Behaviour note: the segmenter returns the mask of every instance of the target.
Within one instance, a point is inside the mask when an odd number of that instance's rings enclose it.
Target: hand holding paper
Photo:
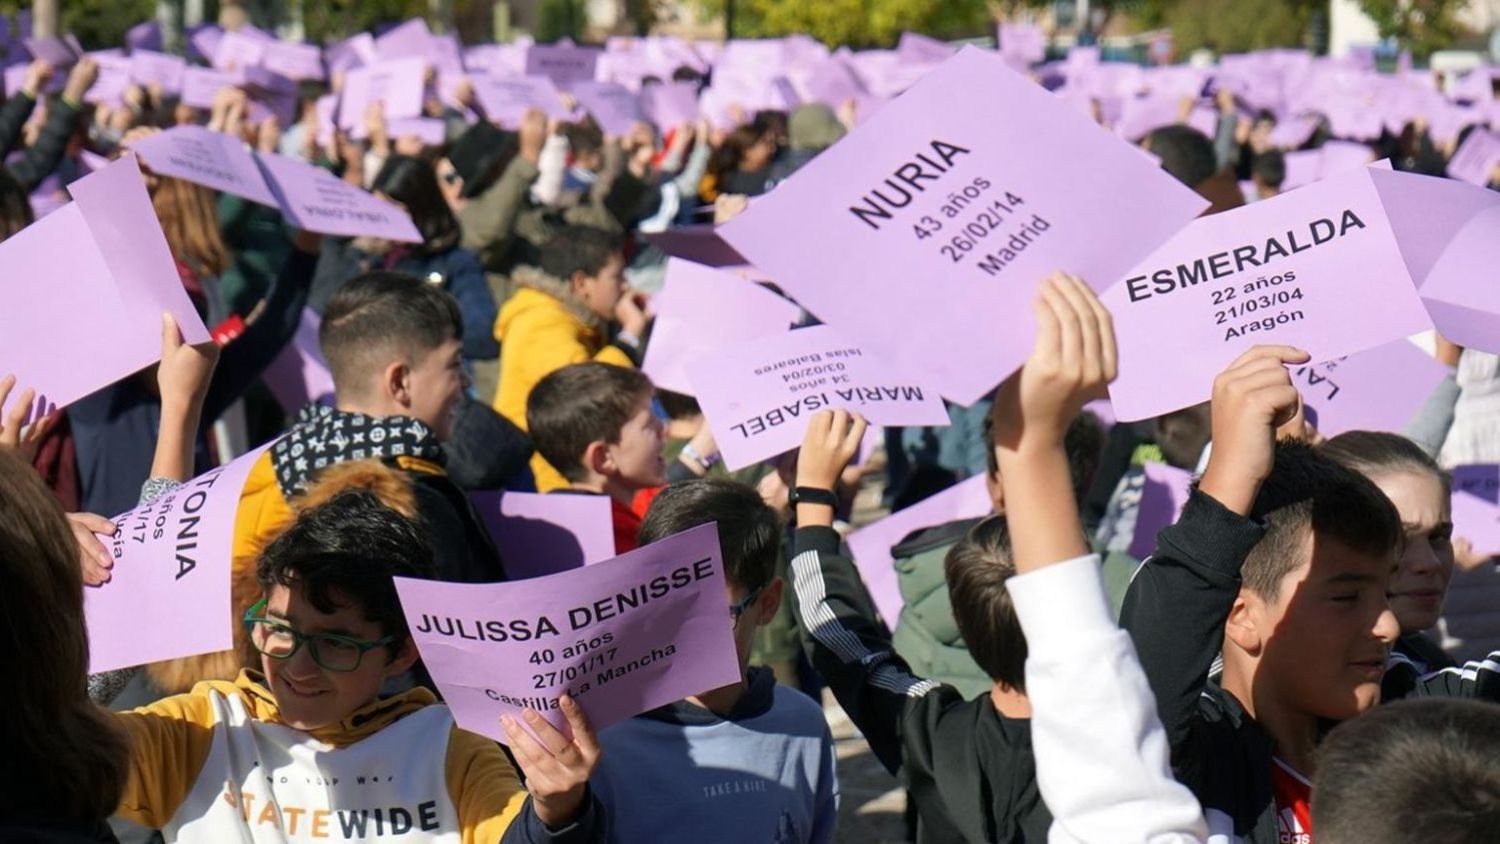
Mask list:
[[[117,531],[114,523],[105,517],[91,513],[66,513],[68,522],[79,548],[80,566],[83,583],[87,586],[99,586],[110,581],[112,577],[113,560],[109,550],[101,540],[100,536],[113,537]]]
[[[1032,307],[1037,327],[1035,348],[1023,367],[1002,384],[994,404],[995,443],[1003,449],[1051,448],[1060,444],[1068,427],[1087,402],[1104,397],[1105,388],[1117,375],[1117,353],[1112,316],[1082,279],[1061,273],[1046,278]]]
[[[36,403],[36,391],[28,386],[0,421],[0,448],[14,449],[28,463],[34,458],[41,440],[55,424],[58,418],[56,408],[44,413],[45,407],[40,406],[34,407]],[[6,405],[9,394],[16,385],[17,379],[12,373],[0,378],[0,409]]]
[[[1088,552],[1078,515],[1076,498],[1064,444],[1066,431],[1088,400],[1100,397],[1116,373],[1116,348],[1110,315],[1087,285],[1077,278],[1057,273],[1046,280],[1032,306],[1038,323],[1033,351],[1019,372],[1008,377],[997,393],[993,410],[994,433],[1017,574],[1079,557]]]
[[[538,817],[547,827],[555,829],[567,825],[578,815],[587,792],[587,784],[598,764],[602,750],[586,715],[573,699],[566,694],[559,697],[558,704],[567,720],[570,736],[553,727],[533,709],[526,708],[522,715],[529,732],[511,714],[503,715],[501,720],[510,748],[521,768]]]
[[[1256,346],[1244,353],[1214,380],[1212,405],[1212,432],[1214,447],[1200,489],[1234,512],[1247,516],[1261,485],[1272,469],[1278,430],[1285,426],[1300,427],[1302,412],[1301,396],[1291,380],[1287,365],[1307,362],[1310,358],[1305,351],[1287,346]]]

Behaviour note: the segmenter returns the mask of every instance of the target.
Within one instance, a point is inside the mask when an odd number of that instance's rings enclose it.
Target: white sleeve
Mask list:
[[[557,203],[562,192],[570,147],[567,137],[563,135],[549,135],[544,142],[537,164],[538,176],[531,188],[531,195],[536,202],[545,205],[553,205]]]
[[[1040,794],[1054,818],[1049,837],[1052,844],[1098,844],[1121,841],[1181,844],[1205,841],[1207,834],[1201,807],[1189,790],[1174,779],[1170,769],[1168,743],[1131,640],[1113,621],[1105,593],[1099,558],[1093,554],[1010,578],[1006,583],[1027,640],[1026,689],[1032,708],[1031,730]]]

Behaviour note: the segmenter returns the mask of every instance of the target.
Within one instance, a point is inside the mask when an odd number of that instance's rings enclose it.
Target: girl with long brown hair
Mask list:
[[[127,777],[127,741],[122,729],[87,696],[88,649],[78,545],[62,511],[37,474],[9,449],[0,448],[0,670],[8,686],[6,713],[0,725],[0,841],[114,840],[103,823],[115,810]]]

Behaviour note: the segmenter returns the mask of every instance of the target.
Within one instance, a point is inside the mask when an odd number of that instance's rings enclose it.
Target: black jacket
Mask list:
[[[26,149],[20,158],[5,165],[10,173],[27,193],[32,192],[45,179],[57,169],[65,154],[69,142],[78,124],[80,111],[57,96],[49,103],[47,119],[34,145]],[[35,106],[35,100],[19,94],[8,99],[0,108],[0,158],[7,157],[18,142],[23,128]]]
[[[840,555],[838,535],[829,528],[799,528],[792,565],[794,610],[802,630],[808,656],[883,765],[894,775],[904,770],[909,790],[920,816],[918,842],[1045,842],[1052,819],[1037,789],[1029,720],[1001,717],[987,695],[966,702],[954,688],[915,677],[891,648],[890,635],[876,617],[874,606],[851,560]]]
[[[1157,700],[1160,717],[1171,744],[1174,773],[1198,798],[1208,816],[1220,812],[1232,821],[1234,834],[1257,844],[1276,844],[1278,835],[1271,779],[1273,745],[1269,735],[1246,714],[1235,698],[1208,680],[1210,667],[1222,649],[1224,625],[1240,588],[1240,569],[1244,559],[1265,534],[1264,523],[1235,514],[1195,488],[1177,523],[1159,533],[1157,551],[1139,569],[1125,597],[1120,624],[1132,636],[1140,662]]]
[[[1176,524],[1159,533],[1157,550],[1139,569],[1125,597],[1120,624],[1130,633],[1145,674],[1156,697],[1161,720],[1171,744],[1174,773],[1198,798],[1215,833],[1215,822],[1232,823],[1234,835],[1255,844],[1276,844],[1278,834],[1271,780],[1273,741],[1233,697],[1208,679],[1210,667],[1222,650],[1224,625],[1241,586],[1240,565],[1265,534],[1265,523],[1235,514],[1195,488]],[[1399,653],[1393,653],[1384,685],[1386,699],[1425,696],[1468,697],[1500,700],[1500,672],[1476,663],[1421,675]]]

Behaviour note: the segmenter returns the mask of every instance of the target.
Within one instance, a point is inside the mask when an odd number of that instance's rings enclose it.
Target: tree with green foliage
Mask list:
[[[888,47],[894,45],[903,31],[909,30],[941,38],[951,38],[993,35],[994,23],[987,0],[732,0],[734,4],[735,37],[750,38],[806,34],[828,45],[848,45],[856,47]],[[720,17],[724,16],[726,0],[697,0],[705,15]]]
[[[1402,48],[1411,50],[1416,57],[1425,58],[1433,52],[1449,47],[1467,31],[1457,18],[1467,4],[1464,0],[1360,0],[1360,7],[1376,24],[1382,38],[1394,38]]]

